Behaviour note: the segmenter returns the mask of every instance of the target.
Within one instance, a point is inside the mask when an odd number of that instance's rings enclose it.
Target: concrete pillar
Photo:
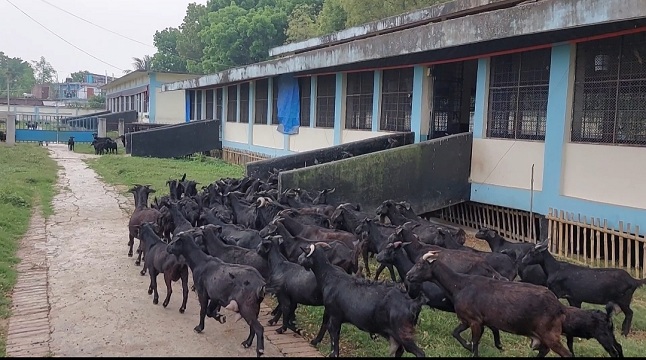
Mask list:
[[[107,132],[106,131],[106,118],[98,118],[98,137],[106,137]]]
[[[118,132],[119,136],[121,136],[125,134],[125,122],[123,118],[120,118],[118,121]]]
[[[16,115],[14,114],[7,114],[7,118],[6,129],[7,132],[6,137],[6,144],[9,145],[15,145],[16,131]]]

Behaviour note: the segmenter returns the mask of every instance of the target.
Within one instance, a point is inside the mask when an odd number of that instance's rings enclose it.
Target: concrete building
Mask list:
[[[185,121],[186,96],[182,93],[161,92],[162,84],[181,80],[194,79],[197,75],[178,73],[166,73],[138,70],[127,74],[101,87],[106,95],[106,109],[115,112],[135,110],[141,114],[140,121],[155,123],[176,123]]]
[[[530,210],[531,173],[534,166],[533,214],[549,215],[551,208],[607,220],[607,228],[620,229],[628,223],[639,226],[638,235],[646,229],[646,192],[643,187],[646,170],[646,27],[646,3],[642,0],[623,0],[620,6],[608,0],[457,0],[311,39],[278,47],[269,52],[275,59],[162,86],[165,94],[184,93],[188,101],[186,120],[223,118],[223,144],[226,151],[244,152],[273,157],[350,142],[394,131],[414,131],[417,142],[449,134],[471,131],[474,139],[471,163],[471,202],[485,206],[494,206],[527,214]],[[298,110],[299,126],[296,133],[287,135],[277,131],[277,95],[283,83],[290,87],[297,83],[298,95],[285,103]],[[492,225],[483,219],[479,224]]]

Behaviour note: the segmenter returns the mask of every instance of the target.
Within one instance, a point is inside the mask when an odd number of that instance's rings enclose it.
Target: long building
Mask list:
[[[646,231],[646,63],[646,2],[640,0],[609,1],[605,0],[550,0],[528,1],[492,0],[457,0],[319,37],[270,49],[273,59],[163,86],[163,91],[183,91],[187,99],[186,120],[223,119],[223,144],[225,151],[250,154],[255,157],[273,157],[340,144],[398,131],[413,131],[417,142],[450,134],[473,132],[471,166],[471,202],[481,209],[496,208],[498,213],[529,213],[558,216],[549,209],[606,220],[606,228],[635,233],[627,225],[639,226],[638,235]],[[589,229],[583,219],[563,219],[583,228]],[[478,224],[491,226],[495,220],[483,218]],[[643,242],[635,251],[635,257],[643,253]],[[294,116],[298,126],[291,127]],[[277,118],[279,107],[284,116]]]

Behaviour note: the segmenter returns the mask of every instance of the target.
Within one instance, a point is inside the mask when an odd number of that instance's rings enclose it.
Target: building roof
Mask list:
[[[606,0],[543,0],[520,3],[513,7],[464,16],[352,41],[249,65],[228,69],[217,73],[162,85],[162,91],[204,88],[290,73],[301,75],[359,69],[401,66],[402,61],[408,64],[422,64],[476,56],[526,48],[539,45],[548,46],[554,43],[646,26],[646,7],[643,0],[624,0],[621,7]]]
[[[424,8],[345,29],[337,32],[298,42],[287,44],[272,48],[268,51],[271,57],[289,54],[293,54],[348,42],[355,40],[394,32],[426,24],[478,13],[514,6],[528,0],[455,0]]]
[[[185,75],[188,77],[198,77],[199,75],[180,72],[161,72],[142,70],[137,70],[129,72],[129,73],[106,84],[98,87],[103,90],[106,90],[124,83],[130,80],[141,77],[146,76],[153,74],[170,74]]]

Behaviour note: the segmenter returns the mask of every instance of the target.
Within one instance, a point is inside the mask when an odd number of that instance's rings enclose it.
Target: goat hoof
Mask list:
[[[500,344],[494,346],[501,351],[504,351],[503,346]]]
[[[370,338],[374,341],[378,339],[378,335],[374,334],[370,334]]]
[[[156,304],[154,305],[158,304],[158,299],[153,299],[153,304]]]
[[[279,329],[276,329],[276,333],[279,334],[283,334],[285,330],[286,329],[281,328],[277,328]]]
[[[297,328],[297,329],[294,330],[295,333],[302,336],[303,334],[303,333],[302,329]]]
[[[185,308],[181,308],[180,307],[179,312],[183,314],[185,312]]]
[[[270,320],[268,322],[269,327],[270,326],[272,326],[276,324],[276,321]]]
[[[320,340],[314,339],[310,341],[310,344],[314,346],[318,345],[320,342]]]
[[[248,348],[252,345],[251,344],[245,341],[244,340],[241,344],[244,348]]]
[[[201,333],[203,331],[203,327],[200,327],[199,325],[195,327],[194,330],[197,333]]]
[[[149,288],[148,293],[150,296],[153,292],[153,290],[151,289],[150,290]]]
[[[140,270],[140,275],[143,276],[145,276],[146,272],[142,270],[141,272]]]
[[[168,301],[164,301],[162,305],[163,305],[164,308],[166,308],[168,304]]]
[[[138,266],[140,266],[140,261],[135,261],[135,265]]]
[[[128,254],[128,257],[132,257],[133,255],[132,251],[131,253],[130,251]]]

